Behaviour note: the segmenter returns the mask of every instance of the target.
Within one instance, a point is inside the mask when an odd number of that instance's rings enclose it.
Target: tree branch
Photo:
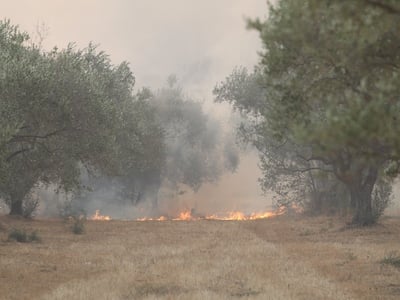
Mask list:
[[[308,162],[313,161],[320,161],[327,165],[331,165],[334,163],[330,160],[321,156],[315,156],[313,155],[308,158],[300,154],[297,154],[297,157],[304,160]]]
[[[400,9],[396,7],[378,0],[365,0],[363,1],[367,4],[383,10],[390,14],[399,14],[400,16]]]
[[[58,134],[62,132],[67,130],[67,128],[61,128],[63,129],[58,129],[52,132],[48,133],[44,135],[13,135],[13,139],[23,139],[27,138],[40,139],[46,139],[50,137]]]
[[[282,170],[289,172],[292,172],[303,173],[315,170],[317,170],[325,172],[333,173],[333,170],[326,169],[319,167],[308,167],[310,168],[299,169],[283,168]]]
[[[21,149],[9,155],[6,159],[7,162],[11,161],[11,159],[18,155],[31,150],[30,148],[25,148]]]

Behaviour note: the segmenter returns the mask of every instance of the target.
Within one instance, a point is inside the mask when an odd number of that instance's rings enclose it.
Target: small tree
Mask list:
[[[183,184],[197,191],[203,183],[216,181],[225,171],[234,171],[238,163],[238,152],[236,146],[227,147],[228,142],[219,122],[211,116],[204,112],[202,103],[194,100],[184,94],[181,88],[177,85],[176,78],[172,76],[168,81],[169,85],[161,89],[156,93],[150,97],[149,102],[155,110],[157,119],[164,129],[166,150],[166,163],[163,169],[162,178],[167,181],[175,187],[179,184]]]

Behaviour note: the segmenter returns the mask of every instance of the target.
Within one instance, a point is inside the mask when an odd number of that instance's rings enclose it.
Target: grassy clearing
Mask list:
[[[400,248],[400,219],[392,218],[384,220],[382,224],[371,228],[343,229],[343,221],[325,218],[294,219],[278,218],[257,221],[235,222],[228,221],[162,222],[86,221],[84,236],[71,233],[71,223],[56,220],[50,221],[40,220],[30,221],[1,217],[0,222],[11,228],[29,228],[40,233],[41,243],[7,243],[7,230],[0,230],[0,278],[2,299],[233,299],[398,299],[400,295],[400,269],[381,263],[382,258],[390,252]]]

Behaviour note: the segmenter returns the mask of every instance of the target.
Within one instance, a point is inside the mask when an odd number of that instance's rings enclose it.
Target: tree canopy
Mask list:
[[[168,86],[155,92],[145,89],[134,93],[135,78],[126,61],[114,66],[107,54],[92,44],[81,50],[71,43],[66,49],[54,48],[49,52],[31,42],[29,35],[7,21],[1,21],[0,29],[0,196],[10,206],[10,213],[20,215],[24,213],[24,205],[35,187],[49,184],[67,192],[72,192],[81,200],[89,193],[81,193],[86,185],[94,189],[112,185],[118,190],[119,198],[128,199],[134,204],[144,200],[151,201],[156,209],[158,192],[162,184],[168,183],[177,192],[182,184],[196,191],[205,182],[216,181],[226,170],[233,171],[238,163],[238,155],[232,141],[226,142],[218,122],[205,114],[201,103],[193,100],[183,94],[174,77],[170,77]]]
[[[171,185],[183,184],[191,188],[196,191],[205,182],[215,182],[225,171],[234,171],[239,163],[238,150],[233,141],[226,136],[220,123],[211,115],[205,113],[201,102],[195,100],[185,95],[181,88],[173,81],[169,80],[169,85],[157,91],[150,97],[149,102],[155,109],[157,117],[165,132],[166,156],[166,165],[162,176],[169,181]]]
[[[263,157],[267,167],[281,168],[293,175],[312,169],[330,172],[348,188],[354,210],[353,222],[357,224],[369,224],[375,221],[372,210],[372,192],[378,177],[390,173],[397,173],[400,141],[398,135],[400,123],[398,118],[400,106],[399,96],[400,36],[397,31],[400,24],[400,15],[396,13],[398,6],[397,1],[351,1],[283,0],[270,7],[268,20],[249,20],[249,26],[259,31],[263,46],[260,63],[256,72],[260,88],[264,94],[261,101],[257,95],[249,100],[225,92],[229,79],[215,91],[220,99],[231,101],[239,108],[256,110],[263,120],[257,126],[260,147],[266,150]],[[269,150],[273,146],[282,149],[280,161],[281,165],[268,165],[272,158]],[[238,81],[246,84],[246,80]]]
[[[239,154],[233,137],[226,133],[219,122],[211,115],[206,114],[202,103],[186,95],[174,76],[170,75],[167,85],[155,91],[146,88],[139,90],[135,97],[135,109],[125,111],[131,111],[129,119],[134,121],[135,126],[127,130],[133,133],[142,127],[141,139],[134,143],[124,139],[126,134],[121,135],[121,141],[117,143],[121,145],[117,160],[120,164],[120,168],[122,172],[119,176],[101,176],[97,178],[85,178],[84,182],[93,188],[93,192],[82,193],[79,197],[78,209],[90,207],[94,204],[108,206],[106,202],[98,199],[112,198],[110,205],[130,205],[145,204],[138,207],[149,209],[147,213],[156,216],[160,213],[158,205],[160,197],[177,199],[180,195],[189,190],[197,191],[205,183],[216,182],[226,172],[234,172],[239,162]],[[138,143],[142,140],[143,144]]]
[[[134,77],[126,62],[114,66],[106,53],[97,50],[93,44],[82,50],[70,45],[62,51],[56,48],[48,52],[28,43],[30,37],[8,21],[2,21],[0,25],[0,115],[2,124],[1,131],[0,192],[10,205],[12,214],[22,214],[22,201],[37,183],[53,183],[66,190],[72,190],[80,187],[80,171],[84,168],[92,172],[100,172],[104,174],[123,175],[127,168],[144,170],[160,163],[162,159],[162,141],[156,134],[161,131],[147,112],[151,110],[146,104],[135,100],[133,95]],[[149,139],[148,130],[155,135],[156,139]]]

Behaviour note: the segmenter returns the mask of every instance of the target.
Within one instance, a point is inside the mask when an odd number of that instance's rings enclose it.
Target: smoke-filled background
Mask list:
[[[19,24],[21,28],[35,35],[38,27],[45,36],[43,43],[48,49],[56,45],[61,48],[74,41],[79,47],[84,47],[91,41],[100,44],[102,49],[111,55],[114,62],[129,61],[136,77],[137,87],[146,86],[157,88],[164,84],[165,80],[170,73],[176,74],[185,88],[198,97],[210,98],[213,85],[225,77],[235,65],[252,66],[258,61],[257,52],[261,46],[257,33],[245,30],[245,17],[264,17],[266,10],[266,0],[230,0],[210,1],[179,0],[161,1],[119,0],[115,1],[99,0],[72,1],[52,0],[31,1],[27,0],[15,0],[0,3],[2,17],[11,19],[14,24]]]
[[[146,96],[156,109],[160,122],[171,133],[166,143],[168,157],[164,176],[160,181],[161,189],[157,190],[158,198],[158,214],[173,214],[182,209],[191,209],[206,214],[238,210],[248,213],[268,209],[272,206],[271,196],[263,194],[258,183],[261,173],[258,167],[257,153],[251,149],[242,150],[235,143],[234,128],[237,124],[237,115],[233,115],[228,104],[213,104],[213,88],[227,76],[237,65],[251,69],[259,62],[257,53],[262,47],[256,32],[247,31],[245,18],[265,17],[267,6],[265,0],[208,0],[200,1],[188,0],[150,1],[128,0],[89,0],[81,1],[43,0],[39,1],[15,0],[0,3],[1,15],[31,34],[32,39],[48,50],[55,46],[65,48],[71,41],[79,48],[86,47],[90,41],[99,45],[99,49],[109,54],[113,63],[128,61],[135,76],[137,93],[143,87],[148,88]],[[131,183],[140,187],[132,194],[123,193],[128,184],[119,182],[113,178],[102,177],[93,183],[83,176],[82,181],[89,186],[94,187],[94,191],[80,196],[85,200],[80,202],[89,215],[97,209],[114,217],[133,218],[155,213],[150,189],[159,183],[143,182]],[[51,187],[36,193],[38,197],[49,200],[39,208],[42,214],[56,213],[60,208],[60,202],[66,201],[63,194],[56,195]],[[172,121],[170,108],[163,106],[172,92],[179,100],[173,113],[179,112],[179,122]],[[395,203],[391,208],[398,211],[398,185],[394,185]],[[187,147],[187,141],[192,135],[197,138],[196,148]],[[194,167],[201,172],[197,177],[189,172]],[[191,120],[197,120],[201,126],[195,126]],[[168,80],[174,77],[173,84]]]
[[[111,1],[102,0],[68,1],[43,0],[39,1],[19,0],[0,3],[2,18],[8,18],[27,32],[47,50],[55,46],[63,48],[73,41],[80,48],[87,46],[89,42],[93,42],[110,55],[113,62],[128,61],[135,75],[137,90],[146,86],[152,91],[155,101],[159,101],[163,97],[162,89],[167,86],[167,77],[175,73],[178,87],[182,92],[182,98],[201,104],[201,110],[207,118],[206,127],[202,139],[219,144],[219,150],[202,149],[209,152],[215,151],[212,165],[221,169],[214,170],[218,180],[202,180],[191,187],[180,184],[178,179],[173,183],[163,181],[158,200],[160,213],[172,214],[174,210],[193,209],[202,213],[215,213],[233,210],[241,210],[247,212],[269,208],[272,200],[263,195],[257,180],[260,175],[257,154],[250,150],[242,151],[235,146],[231,111],[227,105],[214,104],[212,92],[215,85],[226,77],[236,65],[241,65],[251,69],[258,61],[257,51],[261,48],[257,34],[246,30],[245,17],[264,17],[267,8],[265,0],[242,0],[196,1],[192,0],[150,1],[123,0]],[[115,217],[137,217],[143,214],[148,214],[153,208],[148,201],[142,201],[135,207],[128,201],[122,210],[120,205],[125,201],[114,201],[119,195],[120,186],[110,179],[103,178],[99,184],[102,188],[85,196],[84,208],[90,215],[96,208]],[[61,195],[54,195],[50,189],[39,193],[39,197],[51,200],[41,207],[42,214],[58,211]],[[179,140],[175,137],[168,149],[173,155],[176,151],[171,145],[178,145]],[[232,160],[227,167],[224,161],[228,158]]]

